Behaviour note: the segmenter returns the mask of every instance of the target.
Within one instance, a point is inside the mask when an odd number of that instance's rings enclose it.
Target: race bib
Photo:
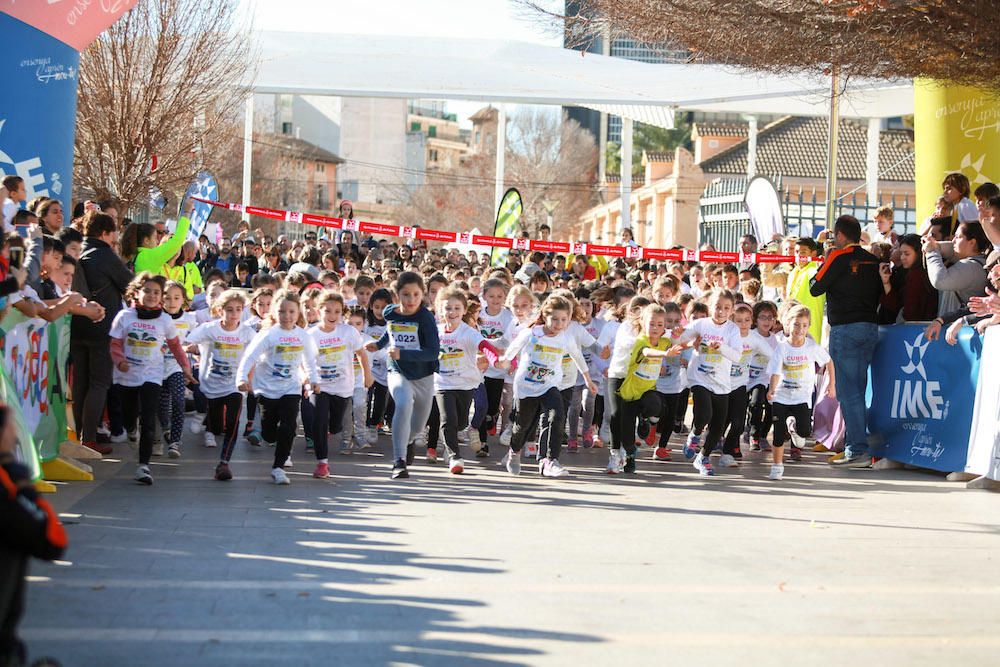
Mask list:
[[[390,335],[395,347],[402,350],[419,350],[418,328],[418,324],[391,322],[389,326]]]

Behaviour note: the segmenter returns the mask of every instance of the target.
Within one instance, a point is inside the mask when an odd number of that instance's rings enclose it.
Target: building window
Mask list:
[[[474,142],[478,146],[481,142],[481,133],[478,129],[475,133],[475,137]]]
[[[432,125],[429,125],[428,130],[428,136],[432,138],[436,137],[436,126]]]
[[[410,126],[410,130],[414,132],[418,132],[421,131],[421,123],[418,121],[411,121]]]
[[[316,186],[315,193],[314,208],[322,210],[325,210],[329,208],[329,201],[327,187],[325,184],[320,184]]]
[[[317,162],[315,166],[315,171],[318,173],[325,173],[325,164],[320,162]]]
[[[430,149],[429,152],[429,161],[431,162],[435,162],[435,164],[438,160],[438,153],[437,149]]]
[[[289,122],[282,122],[281,127],[281,133],[285,135],[291,135],[293,132],[293,123]]]

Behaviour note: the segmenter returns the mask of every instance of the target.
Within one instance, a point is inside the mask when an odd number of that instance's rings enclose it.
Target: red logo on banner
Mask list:
[[[581,243],[577,242],[572,244],[571,253],[575,255],[587,255],[587,243]]]
[[[287,211],[286,214],[286,221],[300,223],[302,220],[302,213],[297,211]]]
[[[698,261],[698,251],[690,249],[684,249],[684,261],[690,261],[694,262]]]
[[[630,246],[626,246],[626,258],[636,258],[640,257],[641,251],[640,247],[628,245]]]
[[[740,253],[739,258],[739,262],[743,264],[753,264],[757,262],[755,253]]]
[[[343,229],[353,231],[359,231],[359,221],[353,219],[343,220]]]
[[[527,250],[530,244],[529,239],[521,238],[515,238],[513,244],[513,248],[521,250]]]
[[[415,238],[415,231],[413,227],[407,226],[403,226],[401,229],[400,236],[408,238]]]
[[[473,242],[471,240],[472,236],[469,232],[464,232],[460,234],[458,242],[463,245],[469,245]]]

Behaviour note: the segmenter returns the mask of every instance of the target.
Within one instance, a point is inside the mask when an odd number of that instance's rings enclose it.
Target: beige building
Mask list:
[[[461,131],[456,114],[446,112],[442,108],[427,108],[411,102],[407,119],[407,131],[424,134],[425,159],[426,171],[448,170],[458,166],[469,151],[469,146],[466,140],[467,131]]]
[[[483,154],[496,154],[497,131],[499,119],[499,113],[497,109],[491,106],[487,106],[474,113],[469,119],[474,124],[469,139],[470,153],[474,155]]]

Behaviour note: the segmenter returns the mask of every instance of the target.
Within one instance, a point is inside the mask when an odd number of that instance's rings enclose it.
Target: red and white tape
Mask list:
[[[576,242],[572,243],[478,235],[465,232],[459,233],[448,231],[345,219],[307,213],[232,203],[225,203],[193,197],[193,199],[213,206],[279,221],[293,222],[323,227],[406,238],[411,238],[448,243],[457,242],[462,244],[578,255],[595,255],[621,258],[724,263],[791,263],[796,261],[795,256],[694,250],[690,249],[666,249],[635,246],[613,246]]]

